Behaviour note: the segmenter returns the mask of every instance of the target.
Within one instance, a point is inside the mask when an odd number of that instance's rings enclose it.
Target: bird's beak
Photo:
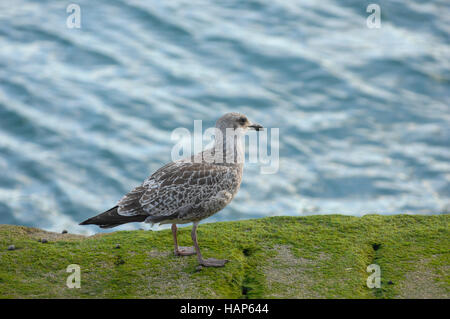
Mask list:
[[[260,125],[255,123],[251,123],[248,127],[257,131],[262,131],[264,129],[263,126]]]

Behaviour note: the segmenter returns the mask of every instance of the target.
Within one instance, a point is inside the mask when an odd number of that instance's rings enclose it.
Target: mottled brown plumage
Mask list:
[[[115,207],[99,215],[82,222],[81,225],[96,224],[103,228],[114,227],[128,222],[169,223],[173,224],[172,229],[174,233],[175,253],[179,255],[188,255],[194,251],[186,248],[184,252],[178,247],[176,237],[176,224],[194,223],[192,238],[197,248],[195,232],[198,222],[218,212],[231,202],[239,189],[242,180],[244,156],[242,142],[242,136],[249,127],[258,130],[263,128],[259,125],[250,123],[244,115],[237,113],[227,113],[216,122],[217,133],[214,147],[188,158],[172,162],[160,168],[140,185],[124,196]],[[202,259],[200,251],[196,249],[200,263],[206,266],[222,266],[225,262],[210,259],[210,263]]]

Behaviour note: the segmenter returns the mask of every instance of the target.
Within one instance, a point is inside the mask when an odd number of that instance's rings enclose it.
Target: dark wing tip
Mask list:
[[[95,217],[91,217],[93,218],[90,218],[78,224],[81,225],[89,225],[94,223],[94,221]]]

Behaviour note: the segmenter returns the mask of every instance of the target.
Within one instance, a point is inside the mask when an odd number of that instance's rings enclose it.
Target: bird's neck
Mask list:
[[[245,154],[243,142],[243,134],[240,132],[236,132],[234,133],[230,131],[228,134],[224,133],[220,137],[216,138],[215,142],[216,156],[216,160],[222,160],[223,163],[228,164],[241,164],[244,162]],[[221,155],[219,151],[219,150],[222,150]]]

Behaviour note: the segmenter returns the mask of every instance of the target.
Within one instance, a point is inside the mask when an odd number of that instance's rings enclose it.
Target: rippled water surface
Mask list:
[[[81,8],[81,29],[66,28],[68,1],[0,1],[0,223],[20,224],[58,231],[93,232],[99,229],[77,226],[78,222],[111,207],[128,191],[169,160],[174,141],[169,138],[176,127],[193,128],[194,119],[203,119],[205,128],[227,111],[239,111],[265,126],[280,128],[280,166],[277,175],[261,175],[257,164],[247,165],[241,190],[230,206],[208,220],[232,220],[267,216],[335,213],[357,215],[372,213],[441,213],[450,211],[450,84],[450,9],[447,1],[380,1],[382,24],[381,29],[366,28],[366,1],[303,1],[285,0],[263,1],[77,1]],[[120,229],[138,228],[140,224],[130,224]]]

